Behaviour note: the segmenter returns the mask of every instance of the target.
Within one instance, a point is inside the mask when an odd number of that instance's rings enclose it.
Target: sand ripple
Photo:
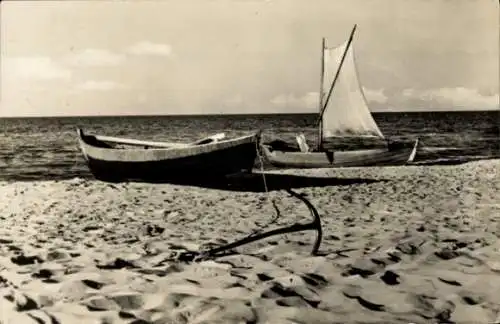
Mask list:
[[[166,185],[127,184],[113,185],[79,179],[58,182],[0,183],[0,221],[0,323],[333,323],[493,323],[500,320],[500,223],[498,199],[500,192],[499,172],[500,164],[497,160],[452,167],[423,167],[350,170],[318,170],[300,171],[318,176],[363,177],[388,181],[344,186],[301,189],[319,209],[324,225],[325,238],[319,256],[309,256],[314,234],[300,233],[273,238],[238,249],[235,254],[191,264],[176,261],[181,252],[197,251],[242,237],[273,217],[273,208],[264,194],[231,192]],[[283,215],[274,226],[280,226],[306,220],[309,214],[303,205],[280,192],[270,194],[279,199],[277,203]]]

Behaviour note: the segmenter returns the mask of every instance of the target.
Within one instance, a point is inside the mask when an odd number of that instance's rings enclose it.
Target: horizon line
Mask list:
[[[185,114],[134,114],[112,115],[36,115],[28,116],[30,115],[12,116],[0,116],[0,119],[29,118],[98,118],[121,117],[179,117],[222,116],[255,116],[270,115],[268,116],[277,115],[317,115],[317,112],[257,112],[253,113],[213,113],[205,114],[201,113]],[[376,111],[371,111],[372,114],[408,113],[436,113],[465,112],[493,112],[495,111],[500,112],[500,107],[496,109],[480,109],[468,110],[464,109],[454,110],[398,110]]]

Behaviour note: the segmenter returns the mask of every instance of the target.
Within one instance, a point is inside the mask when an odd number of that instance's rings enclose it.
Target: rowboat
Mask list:
[[[416,156],[419,142],[418,137],[412,145],[400,145],[403,143],[388,143],[371,114],[358,78],[352,43],[356,26],[352,29],[349,39],[339,46],[328,49],[324,37],[322,43],[321,76],[319,99],[319,117],[317,121],[319,136],[317,148],[311,150],[303,134],[299,134],[296,138],[299,150],[295,152],[281,149],[275,149],[269,145],[261,144],[261,150],[265,160],[273,166],[288,168],[322,168],[400,165],[412,162]],[[384,141],[383,147],[357,150],[329,149],[325,143],[341,139],[357,139],[374,139]]]
[[[85,134],[79,127],[77,131],[79,145],[90,171],[97,179],[110,182],[131,181],[156,182],[182,181],[193,182],[219,178],[238,173],[251,171],[256,160],[260,136],[260,132],[232,139],[226,139],[223,133],[210,136],[192,143],[176,143],[156,142],[98,135]]]

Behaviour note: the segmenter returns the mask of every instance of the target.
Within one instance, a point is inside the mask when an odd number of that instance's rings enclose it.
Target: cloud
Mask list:
[[[297,111],[301,111],[313,110],[318,108],[318,92],[309,92],[301,96],[297,96],[294,94],[282,94],[278,95],[270,100],[270,103],[277,107],[281,108],[285,108],[289,109],[289,111],[293,110]]]
[[[363,87],[363,91],[365,95],[367,101],[370,102],[382,104],[387,102],[388,98],[384,93],[383,89],[376,90],[368,89]]]
[[[124,88],[124,86],[120,84],[113,81],[103,80],[99,81],[95,80],[90,80],[83,83],[76,85],[75,88],[76,91],[109,91],[117,89]]]
[[[79,53],[74,54],[67,59],[67,61],[70,65],[77,66],[115,66],[119,65],[124,62],[125,58],[123,55],[110,52],[110,51],[99,49],[88,48]]]
[[[481,94],[477,89],[460,87],[452,88],[445,87],[436,89],[406,89],[400,92],[386,95],[384,89],[373,90],[375,89],[362,88],[368,102],[371,111],[404,111],[439,110],[494,110],[500,108],[500,97],[498,93]],[[270,102],[273,106],[288,112],[316,112],[318,103],[318,92],[310,92],[303,95],[287,94],[280,94],[271,99]]]
[[[499,109],[499,94],[482,95],[477,89],[473,89],[461,87],[457,87],[455,88],[445,88],[424,90],[406,89],[401,93],[404,100],[428,105],[432,108],[455,109]]]
[[[309,92],[305,94],[300,96],[292,94],[281,94],[273,98],[270,102],[275,106],[281,108],[285,108],[289,111],[317,111],[318,107],[318,99],[319,95],[318,92]],[[388,97],[384,93],[383,89],[375,90],[364,88],[363,90],[366,97],[367,101],[371,103],[382,104],[386,103],[388,101]]]
[[[143,41],[130,46],[127,50],[130,54],[137,55],[149,55],[164,56],[168,56],[172,54],[172,49],[170,45],[166,44],[147,42],[149,41]]]
[[[2,60],[2,78],[7,79],[24,79],[47,80],[52,80],[59,79],[66,80],[71,79],[72,71],[60,65],[49,57],[39,56],[41,57],[26,57],[4,58]]]

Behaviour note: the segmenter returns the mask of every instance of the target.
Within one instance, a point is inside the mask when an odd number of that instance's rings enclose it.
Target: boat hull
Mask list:
[[[265,161],[276,167],[285,168],[329,168],[352,167],[387,166],[403,165],[412,162],[416,155],[418,144],[418,139],[413,146],[408,148],[390,149],[378,149],[358,150],[329,152],[330,158],[326,152],[294,152],[272,151],[266,146],[262,146],[261,148]]]
[[[258,134],[209,144],[180,148],[150,149],[140,149],[136,148],[128,149],[108,147],[104,143],[95,143],[95,137],[84,135],[79,136],[80,147],[91,172],[97,179],[110,182],[134,181],[149,182],[157,182],[194,183],[217,179],[231,174],[249,171],[253,168],[257,154],[257,145],[259,136]]]

